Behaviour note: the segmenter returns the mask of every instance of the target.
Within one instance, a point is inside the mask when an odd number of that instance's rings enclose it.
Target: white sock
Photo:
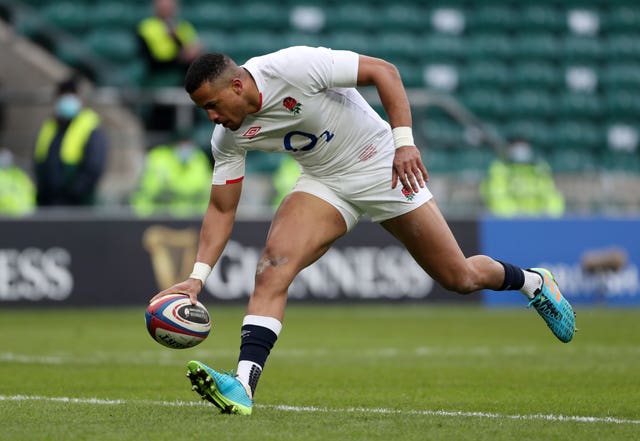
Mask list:
[[[266,359],[276,340],[282,328],[282,323],[275,318],[266,316],[250,315],[246,315],[243,320],[241,338],[242,342],[237,371],[237,379],[242,383],[250,397],[252,397],[260,377]],[[245,353],[243,344],[250,344],[254,352],[250,354]],[[259,363],[262,358],[262,364]]]
[[[250,398],[252,398],[251,388],[249,385],[250,378],[253,371],[255,375],[256,369],[260,374],[262,369],[258,364],[251,361],[243,360],[238,362],[237,373],[237,379],[242,383],[246,390]]]
[[[523,287],[519,290],[530,299],[533,299],[537,293],[540,288],[541,290],[543,280],[541,276],[537,273],[532,271],[523,270],[525,281]]]

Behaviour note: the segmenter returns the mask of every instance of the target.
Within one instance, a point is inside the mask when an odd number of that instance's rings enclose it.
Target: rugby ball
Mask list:
[[[194,306],[187,295],[173,294],[161,298],[149,304],[145,313],[145,320],[147,329],[152,338],[162,345],[174,349],[184,349],[198,345],[209,335],[211,328],[210,316],[206,308],[198,301]]]

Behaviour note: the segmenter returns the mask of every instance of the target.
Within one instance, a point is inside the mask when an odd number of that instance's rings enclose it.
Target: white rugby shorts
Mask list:
[[[375,151],[379,148],[373,145],[363,148],[359,155],[362,159],[350,172],[345,174],[324,176],[319,177],[302,172],[292,192],[298,191],[308,193],[320,198],[334,206],[342,215],[347,225],[347,230],[351,230],[363,215],[368,214],[373,222],[380,222],[400,216],[417,208],[432,198],[432,194],[426,186],[415,193],[411,190],[406,191],[399,182],[395,189],[391,189],[392,166],[395,150],[386,148],[382,151]]]

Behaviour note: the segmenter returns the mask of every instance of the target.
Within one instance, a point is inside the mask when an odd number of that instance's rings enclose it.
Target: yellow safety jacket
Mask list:
[[[489,210],[495,215],[504,217],[523,216],[560,216],[564,213],[565,205],[564,197],[556,188],[549,165],[541,162],[530,164],[508,163],[496,159],[490,166],[487,177],[481,184],[481,193]]]
[[[173,60],[179,55],[180,47],[171,35],[165,22],[161,19],[155,16],[144,19],[138,26],[138,33],[144,40],[152,56],[159,62],[168,62]],[[177,38],[183,46],[193,43],[197,40],[197,34],[195,28],[188,22],[181,20],[177,24],[175,32]]]
[[[201,215],[205,212],[208,204],[211,187],[212,171],[209,160],[203,152],[198,150],[194,152],[186,162],[182,162],[172,146],[163,145],[155,147],[148,153],[139,188],[131,197],[132,208],[137,215],[144,216],[155,214],[170,214],[179,217]]]
[[[20,216],[28,214],[34,211],[36,203],[36,190],[31,180],[27,174],[18,167],[12,166],[7,168],[0,168],[0,215]]]
[[[272,203],[273,208],[276,210],[282,201],[291,191],[294,187],[300,175],[300,167],[297,161],[290,156],[287,155],[283,157],[280,165],[273,175],[273,183],[275,194]]]
[[[60,158],[62,162],[65,166],[74,167],[78,166],[81,162],[84,156],[85,148],[91,134],[100,124],[100,118],[92,109],[83,109],[70,123],[64,135],[61,143]],[[43,124],[41,128],[36,142],[35,159],[37,163],[41,163],[46,160],[50,146],[58,130],[58,122],[53,118],[49,118]]]

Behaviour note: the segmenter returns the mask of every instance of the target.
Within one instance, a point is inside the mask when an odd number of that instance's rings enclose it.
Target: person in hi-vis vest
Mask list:
[[[202,215],[206,210],[209,201],[212,170],[210,159],[194,142],[186,132],[179,132],[173,142],[156,146],[149,151],[146,158],[145,165],[140,178],[139,188],[132,194],[130,200],[134,213],[142,217],[153,215],[169,215],[179,217],[185,217]]]
[[[35,188],[28,174],[20,167],[14,163],[13,154],[9,149],[0,146],[0,217],[7,217],[5,216],[17,217],[31,214],[35,208]]]
[[[37,186],[37,202],[39,206],[72,206],[93,204],[97,185],[105,167],[108,144],[106,136],[100,127],[101,121],[97,113],[91,109],[84,107],[78,92],[78,82],[76,78],[71,78],[58,84],[53,115],[45,120],[38,134],[35,147],[35,174]]]
[[[559,217],[563,215],[565,210],[565,200],[563,195],[558,189],[555,184],[552,171],[548,163],[541,158],[535,158],[533,147],[524,139],[515,139],[510,143],[504,156],[493,161],[490,165],[486,176],[481,183],[480,192],[490,213],[498,217],[537,216]]]
[[[184,75],[190,63],[203,52],[199,42],[196,30],[190,23],[177,17],[178,9],[178,0],[153,0],[154,15],[146,18],[139,23],[137,31],[142,53],[147,63],[147,76],[145,86],[181,86]]]

